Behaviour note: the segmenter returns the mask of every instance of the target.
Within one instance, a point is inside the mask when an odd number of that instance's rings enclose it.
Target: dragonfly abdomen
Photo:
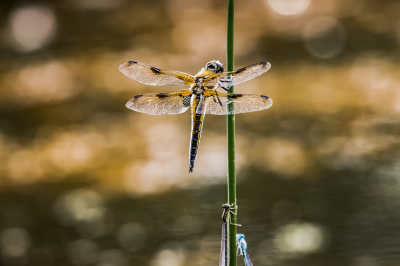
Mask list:
[[[193,172],[193,169],[198,150],[199,146],[202,127],[204,118],[204,114],[198,114],[194,113],[193,115],[192,122],[192,131],[190,143],[190,147],[189,168],[189,173]]]

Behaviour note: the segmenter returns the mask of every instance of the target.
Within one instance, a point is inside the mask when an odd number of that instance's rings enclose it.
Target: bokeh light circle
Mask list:
[[[275,239],[276,245],[281,252],[292,253],[312,253],[318,250],[323,246],[325,239],[325,234],[321,227],[310,223],[306,223],[298,224],[294,223],[281,227]]]
[[[325,16],[321,16],[314,19],[307,23],[304,28],[302,34],[305,45],[307,49],[310,53],[316,57],[323,58],[330,58],[335,56],[341,52],[344,46],[346,38],[346,33],[344,28],[342,24],[336,19],[332,17]]]
[[[29,233],[23,228],[17,227],[12,228],[8,228],[0,231],[0,255],[7,257],[22,257],[26,255],[31,244]]]
[[[27,52],[37,50],[43,47],[47,44],[54,38],[56,30],[56,20],[54,14],[49,8],[39,5],[30,5],[17,9],[10,15],[9,22],[9,28],[14,43],[17,49]]]
[[[310,0],[267,0],[267,4],[277,13],[281,15],[290,16],[301,14],[303,12],[307,9],[310,3]]]

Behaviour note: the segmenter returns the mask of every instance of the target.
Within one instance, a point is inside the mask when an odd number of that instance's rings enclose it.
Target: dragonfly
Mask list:
[[[246,243],[244,234],[236,234],[236,241],[237,251],[237,255],[242,255],[244,260],[245,266],[253,266],[252,262],[251,262],[249,254],[247,248],[247,241]]]
[[[160,69],[140,62],[132,61],[128,61],[119,65],[119,70],[128,77],[143,84],[155,86],[188,86],[190,87],[176,92],[164,93],[154,93],[140,94],[135,96],[127,102],[126,107],[135,111],[152,115],[180,114],[184,112],[191,106],[192,117],[191,136],[189,154],[189,173],[192,173],[199,148],[201,132],[203,127],[204,118],[205,114],[224,115],[231,113],[244,113],[263,110],[272,106],[273,102],[270,97],[264,95],[248,94],[229,93],[229,87],[240,84],[255,78],[270,70],[271,64],[267,62],[258,63],[229,72],[224,72],[224,66],[219,60],[214,60],[209,62],[194,76],[183,72]],[[233,111],[228,111],[227,104],[233,104]]]

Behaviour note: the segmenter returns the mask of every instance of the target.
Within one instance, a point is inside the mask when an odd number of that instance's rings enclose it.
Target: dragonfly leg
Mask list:
[[[217,85],[218,86],[222,88],[227,91],[229,90],[232,85],[233,82],[232,79],[224,79],[222,78],[217,80],[219,81]],[[225,83],[228,84],[224,86],[220,83]]]
[[[218,96],[217,94],[217,98],[220,105],[223,106],[222,102],[221,102],[219,97]]]
[[[229,210],[229,212],[235,215],[238,215],[236,213],[231,210],[236,208],[232,208],[232,206]],[[232,225],[239,226],[243,226],[241,224],[237,224],[231,223],[231,220],[229,219],[229,223]],[[235,207],[238,208],[238,206]],[[230,218],[232,217],[228,217]]]
[[[223,106],[223,105],[219,97],[217,91],[215,96],[214,94],[214,101],[214,102],[218,102],[215,100],[216,97],[217,99],[219,104],[221,105],[219,106]]]
[[[224,209],[222,217],[223,222],[230,222],[228,223],[236,226],[240,226],[242,225],[238,224],[231,223],[231,217],[230,215],[231,213],[235,215],[237,214],[232,211],[232,207],[228,204],[224,204],[223,203],[222,208],[224,208]]]

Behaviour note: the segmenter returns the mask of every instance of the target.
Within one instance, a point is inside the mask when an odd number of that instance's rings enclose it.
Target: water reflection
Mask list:
[[[286,200],[282,200],[275,203],[271,211],[271,219],[276,226],[282,225],[283,224],[287,224],[291,222],[293,222],[297,220],[301,217],[301,211],[299,207],[294,203],[290,201]]]
[[[70,65],[59,61],[53,61],[33,66],[29,66],[15,73],[11,74],[9,82],[13,84],[16,93],[15,100],[21,103],[34,104],[45,102],[64,100],[73,96],[77,91],[75,87],[76,86],[73,81],[73,74],[70,69]]]
[[[81,240],[77,240],[70,244],[69,250],[70,262],[71,260],[74,265],[80,266],[89,265],[93,263],[97,260],[99,251],[97,245],[92,241],[84,239],[79,239]]]
[[[145,246],[147,238],[147,232],[146,228],[142,225],[138,223],[126,223],[121,226],[118,230],[116,235],[119,245],[123,248],[129,251],[135,251]]]
[[[34,248],[29,254],[29,262],[33,264],[34,265],[43,265],[50,266],[54,265],[54,258],[51,252],[47,249],[39,248]]]
[[[99,255],[96,265],[99,266],[125,266],[129,265],[129,260],[128,256],[119,250],[113,249],[112,250],[108,250],[102,251]]]
[[[68,193],[59,197],[55,204],[55,211],[62,221],[68,224],[81,222],[82,221],[89,222],[93,222],[104,218],[105,212],[106,211],[103,205],[103,199],[98,193],[94,192],[96,191],[79,189]]]
[[[290,140],[277,138],[273,139],[266,139],[259,142],[256,148],[257,152],[256,158],[257,162],[260,157],[264,158],[260,166],[266,169],[275,171],[280,173],[290,178],[295,177],[302,174],[307,168],[307,154],[303,150],[300,144]]]
[[[367,256],[363,256],[355,259],[352,265],[353,266],[377,266],[376,261],[373,257]]]
[[[207,116],[194,174],[189,175],[187,167],[190,124],[190,113],[173,116],[148,116],[130,111],[123,106],[132,96],[143,93],[177,91],[172,87],[149,87],[133,81],[117,72],[119,63],[129,60],[143,61],[160,68],[179,70],[194,74],[209,60],[225,58],[226,2],[206,0],[198,4],[183,0],[151,1],[68,0],[47,5],[25,5],[21,2],[1,1],[0,10],[4,18],[0,33],[0,233],[1,266],[60,265],[182,265],[212,265],[218,261],[220,240],[220,204],[226,201],[226,139],[225,116]],[[236,115],[237,164],[239,221],[257,265],[325,265],[327,261],[333,265],[396,265],[400,258],[394,250],[399,246],[399,214],[400,110],[400,79],[398,74],[399,8],[396,2],[349,1],[267,0],[259,2],[237,1],[235,28],[235,68],[266,60],[274,66],[267,74],[251,82],[235,87],[237,93],[268,94],[274,101],[274,106],[267,111]]]
[[[78,9],[89,10],[104,10],[116,8],[120,6],[125,0],[66,0],[66,4],[70,6]]]
[[[183,235],[192,234],[200,232],[202,228],[201,221],[195,217],[191,216],[181,216],[176,219],[173,227],[173,231],[177,234],[179,235]]]
[[[2,256],[9,257],[24,257],[26,254],[31,244],[29,233],[23,228],[9,228],[1,231],[0,234],[0,240],[1,252]]]
[[[320,58],[329,58],[335,56],[341,52],[344,47],[345,41],[346,33],[344,28],[339,21],[334,18],[324,16],[315,18],[306,24],[303,31],[303,36],[305,44],[309,52],[313,55]]]

